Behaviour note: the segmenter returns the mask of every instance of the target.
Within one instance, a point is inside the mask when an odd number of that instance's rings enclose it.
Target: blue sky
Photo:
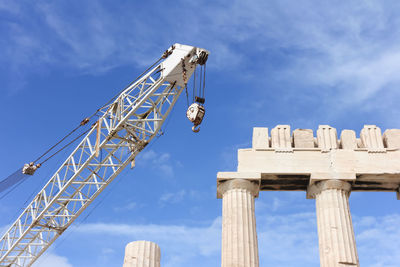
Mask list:
[[[182,96],[172,113],[164,135],[140,154],[133,170],[127,169],[110,185],[48,251],[35,267],[83,267],[122,266],[124,247],[128,242],[144,239],[157,242],[162,249],[162,267],[191,267],[218,266],[220,261],[221,201],[216,199],[216,172],[236,170],[236,149],[250,147],[252,127],[261,126],[272,128],[278,124],[290,124],[292,128],[308,128],[316,130],[319,124],[328,124],[339,129],[352,129],[359,133],[364,124],[376,124],[382,129],[399,128],[400,66],[400,1],[200,1],[14,1],[0,0],[0,102],[3,112],[0,135],[0,177],[5,177],[36,157],[135,78],[167,48],[175,42],[202,47],[211,51],[207,66],[206,97],[206,117],[199,134],[194,134],[185,116],[186,100]],[[304,192],[262,192],[256,202],[257,224],[261,266],[319,266],[318,247],[314,200],[306,200]],[[395,267],[400,260],[400,210],[394,193],[352,193],[350,200],[361,266]],[[24,206],[49,178],[67,155],[67,150],[44,166],[37,174],[0,202],[0,226],[3,230],[15,219]]]

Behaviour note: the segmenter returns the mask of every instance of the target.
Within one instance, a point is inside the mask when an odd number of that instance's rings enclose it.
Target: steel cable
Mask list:
[[[161,57],[154,63],[143,72],[133,81],[123,89],[117,94],[111,98],[108,102],[96,110],[97,111],[90,116],[81,121],[79,125],[66,135],[54,145],[52,146],[35,160],[34,163],[41,159],[51,151],[57,146],[70,136],[81,127],[87,124],[94,116],[98,115],[99,111],[110,104],[112,102],[124,91],[137,81],[147,72],[160,62],[163,58],[164,57]],[[70,145],[80,137],[84,134],[88,132],[90,129],[86,131],[54,153],[41,162],[40,164],[44,163],[53,157],[61,151]]]

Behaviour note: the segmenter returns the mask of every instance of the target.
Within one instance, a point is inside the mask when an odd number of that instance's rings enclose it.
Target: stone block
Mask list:
[[[309,129],[297,129],[293,131],[293,135],[294,147],[297,148],[314,148],[314,143],[313,130]]]
[[[319,127],[317,131],[318,147],[322,149],[323,150],[337,149],[338,147],[337,133],[336,129],[328,125],[319,125]]]
[[[253,132],[252,145],[253,149],[266,149],[270,147],[269,145],[269,141],[268,128],[262,127],[255,127],[253,128]]]
[[[292,145],[291,144],[291,134],[290,125],[277,125],[276,127],[271,130],[271,140],[272,148],[281,149],[291,149]]]
[[[343,130],[341,133],[340,141],[342,150],[343,149],[346,149],[353,150],[357,148],[357,140],[355,131],[351,130]]]
[[[383,140],[381,132],[381,129],[375,125],[365,125],[363,129],[361,130],[360,137],[362,145],[362,147],[367,148],[372,151],[374,151],[378,152],[384,150]]]
[[[386,148],[393,149],[400,149],[400,129],[388,129],[384,132],[383,137],[383,141]]]

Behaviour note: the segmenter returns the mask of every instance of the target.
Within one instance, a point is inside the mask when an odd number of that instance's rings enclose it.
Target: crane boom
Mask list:
[[[198,64],[204,65],[209,52],[203,49],[185,45],[175,44],[164,53],[164,60],[123,91],[112,103],[100,109],[100,116],[98,120],[91,128],[88,133],[13,224],[9,228],[0,241],[0,266],[31,266],[44,251],[53,243],[84,210],[136,156],[157,134],[160,130],[162,125],[194,71]]]

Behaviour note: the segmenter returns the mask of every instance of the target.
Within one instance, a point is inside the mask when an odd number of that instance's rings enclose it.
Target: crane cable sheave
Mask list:
[[[160,64],[162,76],[168,81],[182,87],[186,86],[196,67],[196,65],[204,65],[208,59],[209,51],[204,49],[185,45],[177,44],[173,44],[168,50],[164,52],[163,57],[166,57],[166,60]]]

